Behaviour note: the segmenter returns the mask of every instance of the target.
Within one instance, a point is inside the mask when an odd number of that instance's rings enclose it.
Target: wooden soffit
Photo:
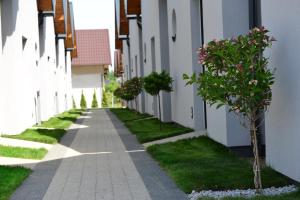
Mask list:
[[[123,42],[122,41],[118,39],[118,37],[119,33],[118,35],[117,21],[115,21],[115,49],[119,49],[119,50],[123,51]]]
[[[127,0],[127,15],[138,15],[138,17],[141,13],[141,0]]]
[[[123,41],[118,39],[116,39],[115,42],[115,49],[118,49],[122,51],[123,49]]]
[[[55,6],[56,2],[55,0],[38,0],[37,2],[38,10],[40,13],[49,14],[54,14],[55,10]]]
[[[77,44],[76,36],[76,32],[75,31],[73,35],[74,41],[73,51],[71,53],[71,58],[77,58],[78,57]]]
[[[65,47],[68,51],[68,49],[72,49],[74,48],[73,33],[74,35],[73,25],[73,21],[71,17],[72,16],[71,12],[71,8],[70,3],[68,0],[67,11],[67,34],[65,40]]]
[[[126,15],[125,6],[125,0],[120,0],[120,26],[119,35],[129,35],[129,23]]]
[[[54,17],[55,27],[55,31],[57,35],[64,35],[66,34],[67,24],[68,5],[68,1],[66,0],[56,0],[55,19]]]
[[[116,50],[114,54],[114,58],[115,62],[114,71],[116,76],[122,76],[123,72],[122,54],[120,50]]]

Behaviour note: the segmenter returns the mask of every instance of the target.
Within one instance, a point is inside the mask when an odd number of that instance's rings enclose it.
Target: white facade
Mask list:
[[[300,40],[300,24],[299,22],[300,4],[299,0],[287,0],[283,5],[281,0],[264,0],[261,5],[262,11],[262,23],[277,40],[267,54],[270,58],[270,67],[277,69],[275,73],[275,83],[272,89],[273,95],[270,111],[266,115],[266,155],[267,163],[280,172],[300,182],[300,147],[299,143],[300,139],[299,125],[300,115],[300,80],[298,76],[300,72],[299,68],[300,62],[299,52]]]
[[[129,42],[130,48],[129,46],[130,54],[129,53],[128,56],[130,55],[131,68],[130,69],[131,77],[143,77],[144,75],[144,62],[142,46],[142,26],[138,24],[138,19],[134,18],[136,19],[133,19],[129,20],[129,32],[130,30],[129,36],[130,34]],[[144,92],[142,92],[137,99],[138,104],[138,108],[135,108],[135,104],[132,105],[134,109],[136,109],[140,112],[145,112],[145,101]]]
[[[300,111],[300,90],[299,92],[300,82],[298,77],[300,61],[299,56],[300,36],[300,25],[299,21],[300,5],[299,0],[287,0],[284,5],[280,0],[249,1],[245,0],[191,0],[187,1],[177,0],[141,0],[142,10],[142,51],[144,59],[144,76],[154,71],[160,72],[163,68],[170,73],[174,80],[170,101],[162,100],[162,106],[171,105],[171,109],[166,111],[171,115],[171,120],[196,130],[207,130],[208,136],[218,142],[230,147],[250,146],[250,133],[243,127],[239,117],[229,111],[227,106],[217,109],[208,105],[204,106],[203,101],[197,95],[196,87],[186,87],[181,75],[186,74],[198,73],[202,71],[202,66],[197,63],[198,57],[196,51],[201,45],[215,39],[225,39],[247,33],[252,26],[264,25],[277,40],[272,47],[266,54],[270,59],[270,67],[277,67],[273,89],[273,97],[270,110],[265,117],[265,126],[259,130],[262,134],[260,142],[265,143],[267,163],[273,168],[297,181],[300,181],[300,147],[299,143],[300,137],[299,129]],[[157,115],[157,101],[146,93],[145,104],[145,113]],[[138,49],[136,45],[126,46],[125,40],[123,44],[125,65],[129,66],[134,62],[127,58],[131,52],[138,54]],[[134,21],[129,28],[130,44],[135,44],[134,40],[138,39]],[[130,80],[131,74],[126,69],[125,76]]]
[[[59,96],[61,88],[65,88],[62,93],[67,93],[67,81],[64,80],[71,74],[65,74],[65,70],[60,70],[57,66],[57,57],[64,57],[65,53],[62,45],[58,53],[56,49],[56,40],[54,28],[54,16],[45,16],[39,19],[36,0],[1,0],[1,31],[0,84],[0,89],[2,96],[1,100],[0,127],[0,134],[18,134],[27,128],[35,124],[48,119],[54,115],[71,108],[71,104],[66,105],[61,97],[55,98],[56,90]],[[63,69],[65,67],[66,62],[60,62]]]
[[[167,1],[157,1],[159,0],[150,1],[142,0],[142,25],[143,29],[142,34],[142,40],[143,40],[141,50],[143,52],[144,76],[150,75],[153,71],[160,72],[164,70],[170,74],[169,52],[168,37],[167,8]],[[172,121],[171,99],[170,94],[166,93],[162,93],[160,101],[161,103],[162,121]],[[146,93],[145,96],[145,111],[150,114],[154,115],[158,117],[158,99]]]
[[[203,0],[203,22],[204,44],[214,39],[222,39],[229,38],[247,33],[249,30],[249,2],[246,0],[222,0],[224,1],[216,0]],[[245,146],[250,145],[250,135],[246,129],[242,126],[238,116],[228,112],[228,108],[224,107],[217,109],[208,105],[207,106],[207,132],[210,137],[226,146]]]
[[[101,107],[102,97],[103,84],[104,76],[104,71],[103,66],[72,66],[72,87],[73,87],[72,91],[74,100],[77,108],[81,108],[80,107],[81,94],[83,93],[85,97],[88,109],[92,107],[92,103],[94,92],[96,93],[99,108]]]

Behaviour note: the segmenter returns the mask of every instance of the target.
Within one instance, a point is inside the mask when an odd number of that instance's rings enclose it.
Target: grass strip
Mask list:
[[[162,123],[162,127],[160,130],[160,121],[155,118],[151,118],[153,119],[149,119],[130,121],[125,123],[125,124],[132,133],[136,135],[138,140],[142,143],[144,143],[162,139],[179,135],[193,131],[192,129],[184,127],[178,124],[174,123]]]
[[[31,170],[20,167],[10,167],[0,166],[0,200],[8,200],[13,193],[22,183],[29,175],[31,172]]]
[[[27,159],[31,159],[40,160],[44,158],[48,151],[46,149],[42,148],[38,149],[28,148],[16,147],[6,146],[0,145],[0,156],[6,157],[10,157]]]
[[[199,191],[204,190],[218,190],[241,189],[254,188],[253,179],[252,164],[246,159],[238,157],[228,149],[222,145],[213,141],[207,137],[198,137],[200,138],[184,140],[172,143],[150,146],[147,151],[152,155],[154,159],[158,161],[160,165],[172,178],[176,183],[184,192],[189,193],[193,190]],[[268,167],[264,167],[262,170],[262,181],[264,187],[274,187],[284,186],[290,184],[289,179]]]

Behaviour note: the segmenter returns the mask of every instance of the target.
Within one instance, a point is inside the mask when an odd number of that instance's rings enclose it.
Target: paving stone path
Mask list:
[[[185,200],[187,197],[162,170],[154,160],[145,151],[143,146],[138,143],[136,139],[116,117],[108,111],[104,110],[95,110],[88,114],[87,117],[81,118],[77,123],[83,125],[76,129],[72,129],[63,137],[61,144],[53,146],[44,162],[39,163],[35,168],[32,174],[14,194],[11,199],[14,200],[38,200],[42,199],[49,200],[74,200],[78,199],[91,200]],[[68,153],[61,149],[71,149],[73,153]],[[62,144],[64,146],[69,148],[62,148]],[[67,156],[61,156],[62,153]]]

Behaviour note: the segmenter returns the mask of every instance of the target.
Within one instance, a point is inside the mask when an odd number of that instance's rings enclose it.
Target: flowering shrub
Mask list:
[[[114,95],[119,98],[120,98],[128,103],[128,101],[130,101],[135,100],[136,104],[136,109],[137,107],[137,96],[142,92],[143,86],[143,82],[142,78],[135,77],[131,79],[126,81],[123,85],[115,90]]]
[[[211,105],[216,105],[218,108],[224,105],[228,105],[231,112],[240,113],[248,120],[251,135],[255,160],[254,164],[255,182],[255,186],[258,190],[262,188],[260,174],[259,154],[258,151],[256,133],[256,122],[259,117],[259,111],[267,109],[270,104],[272,96],[271,87],[274,82],[274,75],[272,71],[267,68],[268,62],[268,58],[264,57],[263,53],[266,48],[270,47],[272,43],[275,39],[267,34],[270,32],[263,27],[251,30],[247,35],[220,41],[215,40],[210,42],[204,47],[199,49],[199,62],[205,66],[206,71],[197,77],[195,74],[190,77],[184,74],[184,79],[187,80],[187,84],[194,84],[198,85],[198,93]]]

